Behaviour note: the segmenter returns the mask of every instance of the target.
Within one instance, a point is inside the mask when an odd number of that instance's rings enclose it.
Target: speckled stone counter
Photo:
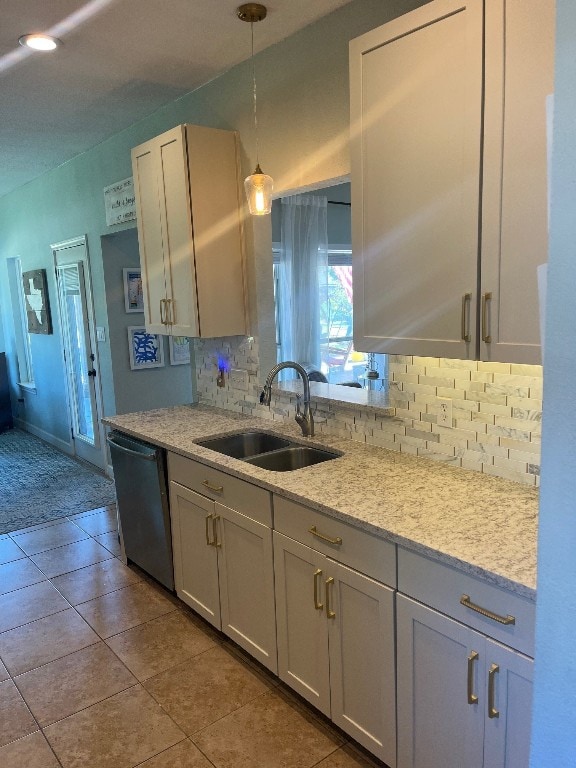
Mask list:
[[[287,426],[199,405],[191,405],[104,418],[107,425],[224,471],[367,530],[384,538],[425,554],[529,598],[535,599],[538,494],[536,490],[508,481],[363,444],[323,435],[319,438],[303,438],[297,425]],[[324,446],[344,453],[338,459],[290,472],[272,472],[223,455],[195,444],[196,440],[252,428],[287,436],[301,443]]]

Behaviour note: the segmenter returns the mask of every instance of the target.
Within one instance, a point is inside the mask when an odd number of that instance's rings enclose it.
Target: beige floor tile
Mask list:
[[[107,594],[93,600],[77,605],[76,608],[102,638],[107,638],[175,610],[175,605],[157,589],[142,580],[141,582]]]
[[[38,726],[13,682],[9,680],[0,683],[0,747],[25,736],[38,730]]]
[[[269,685],[265,679],[219,646],[215,647],[177,666],[146,681],[144,686],[187,734],[191,735],[235,710],[269,690]]]
[[[113,557],[111,553],[92,538],[88,538],[67,545],[36,554],[31,558],[47,577],[51,578]]]
[[[64,768],[130,768],[163,751],[184,739],[184,734],[140,686],[135,686],[45,728],[44,733]]]
[[[76,515],[69,518],[76,524],[92,536],[103,534],[112,531],[117,530],[117,517],[116,510],[112,508],[102,508],[80,515]]]
[[[56,589],[47,581],[43,581],[28,587],[0,596],[0,633],[13,628],[57,612],[70,607],[68,603]]]
[[[51,579],[52,583],[73,606],[141,581],[139,575],[132,569],[126,566],[114,557]]]
[[[375,758],[371,758],[361,753],[360,751],[349,745],[345,745],[317,764],[316,768],[378,768],[385,767],[383,763]]]
[[[11,532],[9,535],[13,537],[29,532],[59,524],[62,520],[66,519],[63,515],[62,517],[54,520],[46,521]]]
[[[45,576],[36,566],[36,565],[27,558],[25,559],[20,559],[0,565],[0,595],[17,590],[45,580]]]
[[[24,534],[13,534],[13,538],[20,548],[24,550],[28,555],[34,555],[44,551],[75,542],[88,537],[88,534],[70,521],[65,519],[59,521],[54,525],[44,528],[37,529]]]
[[[0,564],[7,563],[22,558],[26,555],[11,538],[7,536],[0,538]]]
[[[135,678],[105,644],[100,642],[40,667],[15,678],[15,682],[33,714],[42,727],[62,719],[132,686],[138,682]]]
[[[215,645],[215,636],[210,632],[199,627],[191,617],[180,611],[175,611],[110,638],[106,642],[139,680],[144,680],[167,670]]]
[[[98,642],[99,638],[73,608],[35,621],[0,634],[0,657],[12,676],[18,675],[67,655],[87,646]]]
[[[121,555],[121,549],[117,531],[114,530],[109,532],[94,536],[95,540],[99,542],[103,546],[110,551],[113,555],[117,557]]]
[[[138,768],[213,768],[213,764],[205,758],[195,745],[191,741],[187,739],[156,756],[139,764]]]
[[[9,674],[4,665],[0,660],[0,682],[9,679]]]
[[[60,764],[57,760],[42,733],[38,732],[31,734],[0,748],[0,764],[6,768],[60,768]]]
[[[218,768],[253,768],[260,765],[269,768],[310,768],[335,751],[341,745],[341,739],[335,738],[330,731],[312,717],[306,717],[302,711],[291,706],[279,692],[273,691],[263,695],[193,736],[192,740]]]

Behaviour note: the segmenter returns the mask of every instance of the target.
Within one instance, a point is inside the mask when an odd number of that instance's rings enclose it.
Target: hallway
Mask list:
[[[0,536],[0,764],[5,768],[266,768],[364,768],[380,765],[358,751],[346,738],[228,640],[187,609],[185,605],[134,567],[127,567],[120,561],[115,509],[112,505]]]

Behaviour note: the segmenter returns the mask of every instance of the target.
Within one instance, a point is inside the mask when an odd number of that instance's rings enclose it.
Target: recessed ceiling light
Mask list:
[[[22,35],[19,39],[20,45],[30,48],[34,50],[43,52],[55,50],[61,43],[60,39],[41,33],[30,34]]]

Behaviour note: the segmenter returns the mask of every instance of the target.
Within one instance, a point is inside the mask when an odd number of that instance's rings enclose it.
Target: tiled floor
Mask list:
[[[9,768],[212,768],[355,768],[380,765],[358,751],[346,738],[269,674],[167,592],[120,560],[113,507],[86,512],[0,537],[0,767]]]

